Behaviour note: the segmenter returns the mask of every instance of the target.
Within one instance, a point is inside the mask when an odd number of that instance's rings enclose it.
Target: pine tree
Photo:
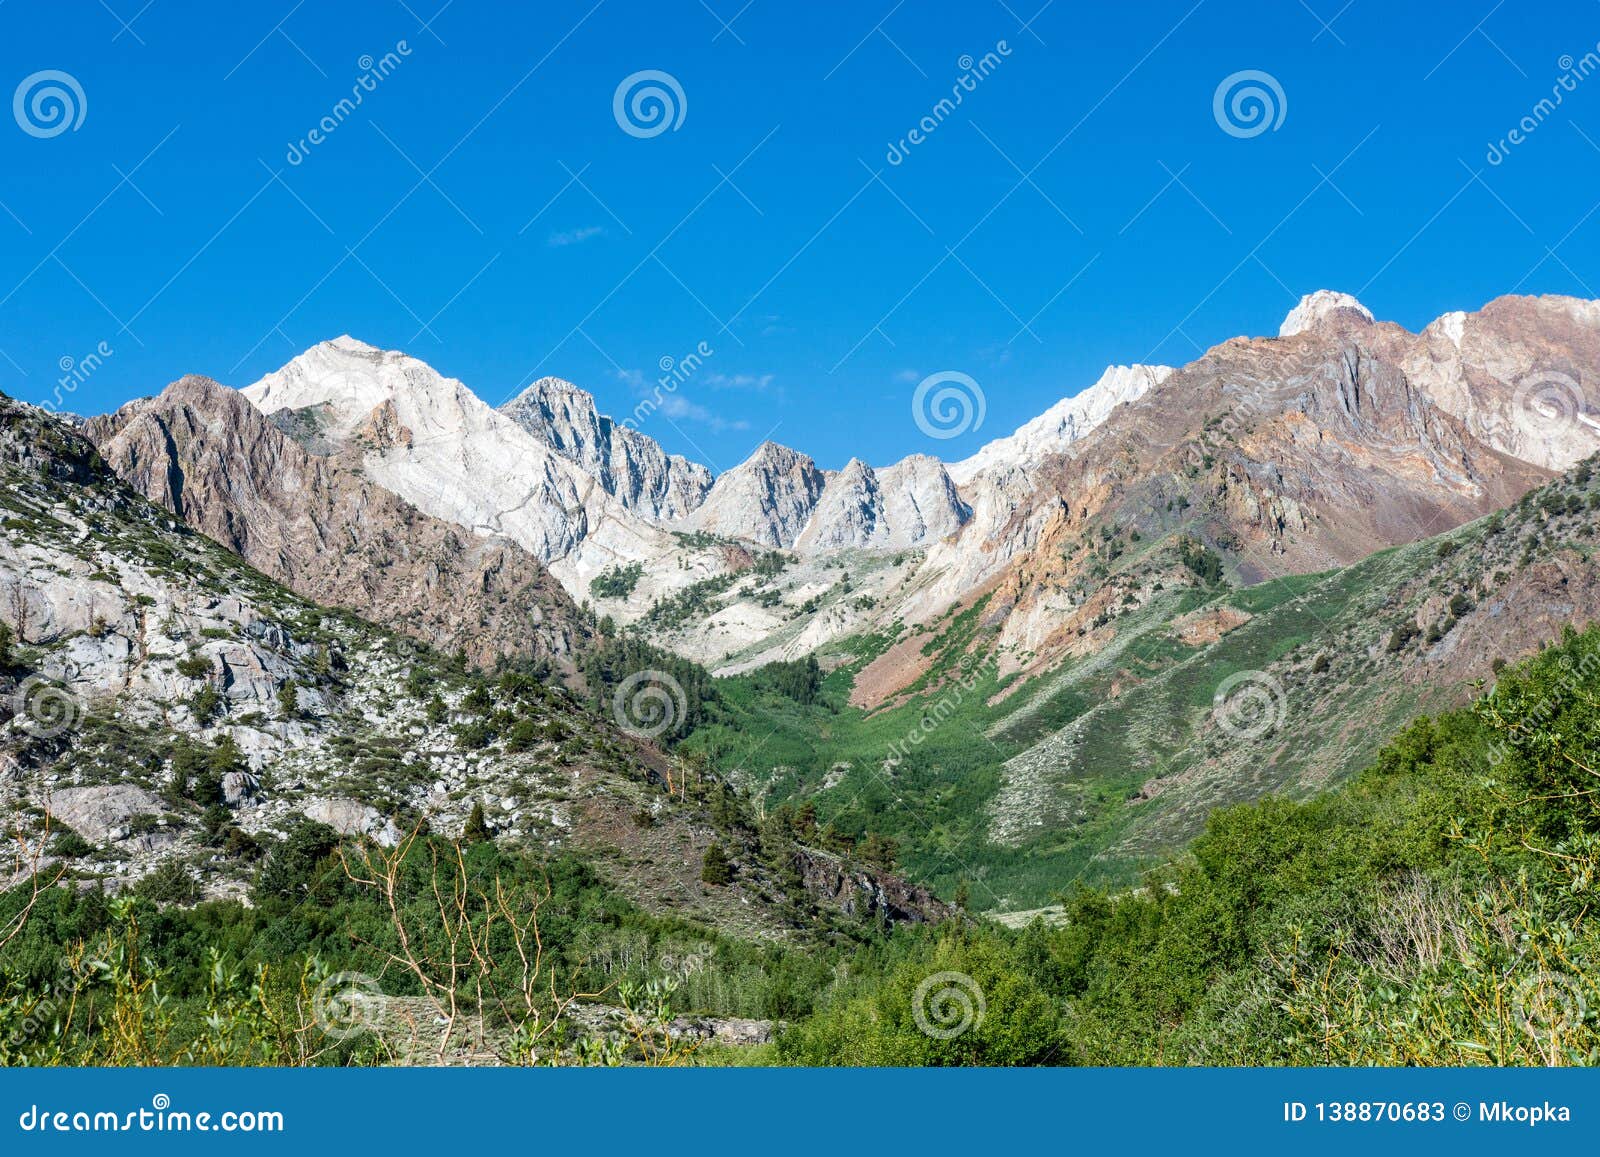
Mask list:
[[[475,801],[463,829],[463,842],[470,843],[480,843],[492,839],[492,834],[487,824],[483,807],[481,801]]]
[[[731,882],[733,875],[732,866],[725,853],[719,844],[711,844],[705,853],[702,871],[702,882],[714,886],[725,886]]]

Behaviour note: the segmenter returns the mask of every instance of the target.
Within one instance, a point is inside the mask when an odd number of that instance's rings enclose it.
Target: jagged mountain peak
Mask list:
[[[800,464],[808,465],[814,468],[814,460],[808,455],[777,442],[768,439],[761,442],[745,461],[735,469],[773,467],[787,469]]]
[[[1376,321],[1374,315],[1353,295],[1337,291],[1322,289],[1304,296],[1285,318],[1279,329],[1278,337],[1289,337],[1312,328],[1335,316],[1355,316],[1369,323]]]
[[[348,334],[343,334],[320,344],[340,350],[363,353],[382,353],[381,348],[362,341]]]
[[[593,394],[563,379],[551,376],[540,378],[498,409],[500,413],[595,478],[626,510],[658,522],[681,518],[699,507],[713,483],[710,469],[677,455],[668,453],[653,439],[600,413]]]

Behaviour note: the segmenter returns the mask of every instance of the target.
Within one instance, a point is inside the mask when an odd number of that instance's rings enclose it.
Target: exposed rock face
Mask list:
[[[178,701],[207,684],[242,711],[269,709],[278,688],[316,649],[290,638],[247,597],[223,588],[199,589],[178,580],[195,563],[186,542],[196,537],[160,510],[124,489],[87,441],[44,413],[0,395],[0,489],[10,524],[0,536],[0,617],[21,644],[41,650],[35,676],[52,682],[35,687],[49,720],[79,718],[86,707],[120,695],[131,696],[133,716],[149,715],[148,703]],[[197,678],[175,668],[187,657],[205,673]]]
[[[825,485],[825,477],[810,457],[769,441],[762,444],[745,462],[717,478],[703,505],[685,521],[686,527],[731,538],[743,538],[770,547],[792,547],[811,516]]]
[[[489,664],[502,657],[547,657],[565,663],[586,629],[573,602],[535,559],[507,538],[480,536],[422,513],[404,499],[370,482],[347,450],[319,458],[286,436],[236,392],[197,376],[170,385],[159,397],[134,401],[112,415],[92,420],[85,430],[120,477],[186,522],[240,555],[259,570],[313,601],[343,607],[452,652],[465,651],[472,660]],[[393,415],[387,403],[379,403],[365,428],[374,439]]]
[[[1499,451],[1550,470],[1564,470],[1600,446],[1600,301],[1550,297],[1500,297],[1475,314],[1448,313],[1413,338],[1398,339],[1398,360],[1405,373],[1443,410],[1463,420],[1473,435]]]
[[[807,891],[819,902],[855,918],[870,917],[884,923],[935,923],[954,916],[957,910],[933,895],[928,889],[910,883],[900,876],[849,865],[832,853],[803,847],[796,850],[795,865]]]
[[[611,564],[667,556],[675,547],[672,538],[622,507],[591,474],[473,394],[465,385],[404,354],[382,351],[346,336],[318,345],[241,392],[265,415],[290,411],[323,442],[357,451],[367,477],[430,515],[481,533],[508,537],[551,567],[568,591],[582,593],[590,579]]]
[[[1352,295],[1331,290],[1319,290],[1304,297],[1286,317],[1279,329],[1279,337],[1290,337],[1323,324],[1331,319],[1341,316],[1354,323],[1373,323],[1374,315]]]
[[[303,805],[303,814],[312,821],[325,824],[341,835],[369,836],[383,847],[393,847],[403,836],[395,824],[369,805],[347,798],[312,799]]]
[[[955,533],[971,515],[941,462],[930,456],[916,455],[878,471],[854,458],[840,472],[828,475],[817,505],[794,545],[798,551],[815,553],[854,548],[905,549]]]
[[[183,866],[207,896],[242,896],[256,870],[248,853],[214,844],[215,806],[227,805],[231,843],[274,842],[306,818],[390,844],[425,823],[443,836],[461,834],[476,803],[496,836],[539,851],[562,848],[587,856],[621,893],[642,908],[757,940],[790,940],[798,931],[790,908],[773,900],[784,884],[759,855],[748,825],[719,823],[706,800],[670,788],[685,772],[670,756],[613,728],[609,712],[588,713],[565,691],[531,679],[491,679],[465,672],[355,616],[325,610],[279,585],[210,538],[194,531],[123,482],[88,440],[39,410],[0,397],[0,619],[17,640],[0,679],[0,814],[9,829],[40,839],[49,814],[90,842],[72,864],[84,876],[124,889],[163,865]],[[704,851],[715,840],[734,848],[741,866],[731,886],[711,888],[699,880]],[[463,723],[511,719],[525,726],[519,739],[463,736]],[[200,755],[219,775],[175,775],[178,752]],[[283,469],[335,470],[338,461],[299,462],[280,450]],[[184,501],[195,494],[189,475],[170,491]],[[206,408],[171,410],[199,424]],[[218,387],[190,382],[204,397]]]
[[[1051,593],[1085,585],[1093,561],[1084,535],[1099,525],[1137,529],[1147,541],[1182,532],[1217,550],[1237,582],[1348,565],[1381,548],[1428,537],[1514,501],[1565,463],[1600,446],[1588,419],[1600,398],[1600,305],[1563,299],[1501,299],[1478,314],[1446,317],[1419,335],[1376,321],[1341,294],[1308,297],[1280,339],[1233,339],[1113,410],[1091,433],[1039,464],[1031,493],[986,500],[979,485],[964,488],[975,518],[954,542],[930,548],[916,587],[894,611],[907,621],[924,621],[956,602],[987,591],[1003,644],[1025,664],[1047,664],[1065,648],[1103,646],[1082,635],[1113,611],[1091,588],[1073,599]],[[1560,371],[1552,420],[1518,383],[1548,367]]]
[[[129,838],[129,822],[138,816],[157,817],[166,809],[156,796],[135,786],[124,784],[63,788],[49,793],[47,806],[52,814],[68,827],[91,842],[102,844]]]
[[[575,463],[595,479],[627,511],[657,521],[680,519],[699,507],[712,485],[712,474],[705,466],[665,452],[656,441],[599,413],[592,395],[561,379],[547,376],[532,384],[516,398],[500,407],[500,412],[561,455]]]
[[[1503,298],[1475,314],[1448,314],[1418,335],[1379,321],[1350,295],[1321,290],[1301,300],[1272,339],[1228,341],[1179,371],[1162,366],[1110,367],[1094,385],[948,468],[921,455],[884,468],[853,460],[840,472],[823,471],[806,455],[770,443],[712,483],[708,473],[598,413],[592,396],[558,379],[544,379],[498,412],[419,361],[344,338],[317,346],[244,393],[313,458],[341,463],[428,514],[472,532],[504,535],[544,562],[574,598],[595,601],[620,624],[639,622],[660,599],[737,569],[719,547],[682,534],[689,530],[797,554],[782,582],[701,588],[695,599],[710,599],[704,632],[663,631],[661,641],[718,667],[798,655],[845,634],[893,622],[927,622],[974,593],[1000,588],[1013,623],[1012,644],[1046,648],[1064,620],[1105,609],[1082,597],[1069,610],[1027,592],[1074,569],[1062,554],[1090,521],[1134,522],[1156,535],[1187,527],[1223,552],[1242,580],[1346,564],[1372,550],[1437,532],[1501,503],[1600,445],[1600,407],[1595,404],[1600,304],[1561,298]],[[590,584],[599,574],[636,563],[643,571],[624,597],[595,595]],[[877,573],[871,552],[925,552],[894,573]],[[853,590],[833,589],[847,553]]]

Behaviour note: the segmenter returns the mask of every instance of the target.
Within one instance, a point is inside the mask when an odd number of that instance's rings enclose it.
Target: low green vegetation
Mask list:
[[[1040,920],[1018,932],[967,923],[894,939],[855,957],[849,980],[834,984],[821,1009],[779,1039],[780,1061],[815,1064],[1011,1064],[1585,1065],[1600,1062],[1600,934],[1587,918],[1600,857],[1600,808],[1592,785],[1600,759],[1600,631],[1590,629],[1503,673],[1495,688],[1471,707],[1414,722],[1344,789],[1302,804],[1276,797],[1215,812],[1191,852],[1127,892],[1079,887],[1064,896],[1053,927]]]
[[[484,1013],[495,1059],[517,1062],[679,1061],[666,1034],[630,1049],[594,1039],[560,1005],[564,991],[601,991],[661,1024],[677,1009],[767,1017],[787,1022],[761,1060],[800,1064],[1591,1064],[1600,1061],[1600,934],[1586,918],[1600,859],[1600,811],[1592,785],[1600,757],[1600,630],[1591,628],[1500,674],[1495,686],[1469,707],[1413,722],[1343,789],[1301,803],[1277,797],[1217,810],[1190,851],[1126,889],[1073,887],[1053,915],[1016,930],[961,915],[943,924],[800,947],[737,942],[677,919],[647,916],[616,896],[586,864],[567,856],[541,862],[483,840],[459,845],[424,836],[392,852],[345,841],[306,821],[268,851],[248,907],[235,902],[194,903],[193,884],[180,869],[156,873],[129,896],[24,885],[0,898],[0,1061],[37,1064],[358,1063],[400,1059],[389,1036],[333,1031],[312,1013],[328,979],[357,973],[420,1010],[449,997]],[[534,915],[557,995],[495,1004],[518,991],[517,937],[530,935]],[[453,973],[447,966],[449,935],[469,929],[484,947],[484,967]],[[522,925],[444,902],[454,894],[499,896]],[[701,866],[708,887],[726,887],[732,862],[715,843]],[[815,838],[814,810],[786,811],[784,830]],[[709,1049],[699,1061],[737,1059]]]
[[[590,592],[596,599],[624,599],[631,595],[642,578],[644,571],[643,564],[638,562],[621,564],[608,568],[590,582]]]

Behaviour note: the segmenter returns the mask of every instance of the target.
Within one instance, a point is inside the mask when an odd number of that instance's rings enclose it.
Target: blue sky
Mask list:
[[[768,434],[836,467],[855,454],[880,463],[916,451],[959,457],[1091,382],[1107,362],[1186,361],[1229,335],[1271,333],[1300,294],[1323,286],[1355,292],[1379,315],[1412,327],[1507,292],[1600,295],[1600,72],[1574,81],[1600,40],[1600,3],[1542,3],[1531,20],[1513,4],[1295,0],[1081,5],[1061,0],[877,0],[799,5],[753,0],[508,4],[469,0],[275,0],[226,6],[183,0],[6,0],[0,4],[0,89],[50,69],[68,74],[82,93],[82,121],[53,136],[47,110],[0,118],[0,389],[35,402],[52,398],[65,362],[111,350],[66,400],[67,409],[98,413],[192,371],[244,386],[315,342],[344,332],[419,356],[496,404],[542,373],[573,379],[619,416],[631,410],[662,362],[705,345],[713,351],[644,428],[674,449],[728,469]],[[916,383],[944,370],[969,374],[987,400],[983,426],[947,440],[929,438],[910,413]],[[1283,94],[1280,123],[1253,136],[1225,130],[1213,111],[1219,83],[1246,69],[1269,74]],[[613,110],[619,83],[646,69],[669,74],[683,94],[675,129],[625,131]],[[1527,117],[1533,125],[1492,164],[1487,154]],[[925,116],[936,127],[888,159]],[[335,112],[367,74],[359,108]],[[335,128],[302,149],[310,131],[331,115]],[[935,111],[966,75],[959,107]],[[1566,75],[1560,106],[1537,110]]]

